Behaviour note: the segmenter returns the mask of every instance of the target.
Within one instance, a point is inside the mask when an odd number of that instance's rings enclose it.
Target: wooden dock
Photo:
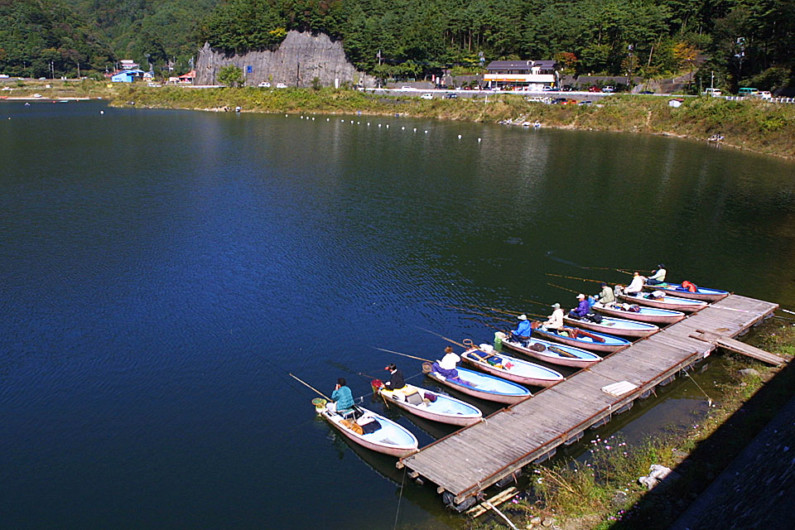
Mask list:
[[[420,452],[399,460],[398,467],[408,467],[410,477],[437,485],[437,490],[451,507],[460,510],[467,508],[488,487],[507,479],[527,465],[545,460],[554,454],[558,446],[578,440],[586,429],[604,424],[615,414],[628,410],[636,399],[647,396],[656,386],[670,382],[676,375],[709,355],[723,339],[730,339],[741,334],[773,313],[779,305],[736,295],[730,295],[681,321],[604,358],[602,362],[576,373],[557,385],[543,390],[527,400],[494,413],[482,422],[460,430],[425,447]]]

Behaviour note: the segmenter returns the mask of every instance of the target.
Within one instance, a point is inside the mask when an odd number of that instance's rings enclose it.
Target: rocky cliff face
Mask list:
[[[323,86],[333,86],[348,83],[355,85],[373,86],[374,79],[357,70],[346,60],[341,41],[334,42],[325,34],[315,35],[291,31],[276,51],[250,52],[246,54],[229,56],[212,50],[207,43],[199,52],[196,68],[196,84],[205,85],[217,84],[217,73],[223,66],[235,65],[243,71],[247,86],[256,86],[262,82],[270,82],[274,88],[278,82],[293,87],[311,87],[314,78],[318,78]]]

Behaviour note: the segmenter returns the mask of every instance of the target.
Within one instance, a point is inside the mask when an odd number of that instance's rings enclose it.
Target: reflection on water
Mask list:
[[[374,117],[318,118],[113,109],[93,103],[63,105],[0,103],[0,227],[0,271],[3,281],[0,327],[0,491],[5,525],[20,526],[313,526],[320,515],[334,527],[367,523],[391,528],[399,508],[400,525],[459,524],[443,510],[434,489],[376,478],[347,443],[341,450],[328,426],[317,422],[310,401],[315,395],[286,375],[291,371],[326,394],[340,375],[347,378],[355,396],[371,397],[367,374],[380,374],[387,362],[397,362],[407,376],[421,376],[421,362],[376,351],[380,347],[436,359],[448,343],[424,329],[461,341],[491,342],[495,327],[511,325],[457,309],[468,304],[544,314],[554,302],[573,307],[576,293],[592,285],[567,278],[551,283],[546,272],[616,282],[627,278],[615,268],[645,269],[664,261],[672,277],[795,306],[795,284],[786,282],[795,257],[793,164],[664,138]],[[669,417],[686,423],[703,398],[693,395],[648,400],[627,413],[627,435],[634,439]],[[425,444],[445,432],[415,423],[390,408]],[[307,510],[306,491],[323,491],[321,507]]]

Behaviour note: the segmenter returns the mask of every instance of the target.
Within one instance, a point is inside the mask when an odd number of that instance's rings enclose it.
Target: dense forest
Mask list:
[[[715,74],[719,84],[732,87],[753,85],[765,89],[794,85],[792,44],[795,40],[795,0],[121,0],[113,3],[100,0],[0,0],[0,72],[15,75],[75,75],[79,63],[83,71],[104,72],[116,59],[130,58],[159,75],[186,71],[197,48],[206,41],[217,50],[233,53],[276,48],[290,30],[324,32],[341,41],[350,60],[360,69],[382,77],[420,77],[448,68],[468,73],[495,59],[556,59],[565,72],[658,77],[700,69],[703,75]]]

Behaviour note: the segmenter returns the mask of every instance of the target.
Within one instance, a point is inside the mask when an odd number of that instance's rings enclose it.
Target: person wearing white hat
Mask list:
[[[532,333],[532,326],[526,315],[522,314],[523,315],[518,316],[519,324],[515,330],[511,330],[510,334],[512,339],[518,341],[523,344],[525,344],[530,340]]]
[[[590,309],[590,305],[585,295],[581,293],[577,295],[578,302],[578,306],[570,311],[568,317],[576,319],[580,319],[584,317],[589,313]]]
[[[559,303],[552,304],[553,312],[550,316],[547,321],[543,323],[543,327],[548,330],[558,332],[563,327],[564,323],[563,319],[564,317],[564,313]]]

